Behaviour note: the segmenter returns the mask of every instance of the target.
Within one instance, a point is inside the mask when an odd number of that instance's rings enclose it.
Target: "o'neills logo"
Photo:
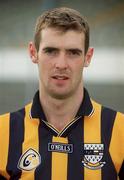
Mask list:
[[[73,144],[66,144],[60,143],[54,142],[56,143],[48,143],[48,151],[56,152],[65,153],[72,153],[73,151]]]
[[[29,149],[23,154],[22,155],[19,160],[18,164],[18,168],[22,170],[29,171],[33,170],[34,169],[38,166],[39,166],[39,165],[41,162],[41,157],[39,153],[35,150],[31,148]]]

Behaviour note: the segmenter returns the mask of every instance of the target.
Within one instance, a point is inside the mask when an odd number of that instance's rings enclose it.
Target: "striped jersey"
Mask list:
[[[59,131],[49,123],[46,118],[42,107],[41,106],[39,98],[39,92],[36,93],[32,102],[20,110],[12,113],[8,113],[0,116],[0,180],[5,179],[20,180],[111,180],[124,179],[124,115],[120,113],[105,107],[97,103],[90,98],[86,89],[84,89],[84,97],[79,109],[74,119],[60,131]]]

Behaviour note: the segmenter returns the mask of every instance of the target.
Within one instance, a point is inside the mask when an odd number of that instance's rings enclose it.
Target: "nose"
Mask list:
[[[55,68],[58,69],[67,69],[68,65],[66,55],[63,51],[63,53],[60,53],[56,60],[55,64]]]

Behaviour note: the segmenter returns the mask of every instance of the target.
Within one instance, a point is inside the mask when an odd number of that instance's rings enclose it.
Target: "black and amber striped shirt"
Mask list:
[[[39,92],[37,92],[32,102],[19,111],[2,115],[0,117],[0,180],[5,179],[20,180],[115,180],[119,179],[120,174],[120,179],[124,179],[124,115],[118,112],[114,111],[99,104],[90,99],[88,92],[84,89],[84,99],[74,119],[60,132],[51,125],[47,121],[39,100]]]

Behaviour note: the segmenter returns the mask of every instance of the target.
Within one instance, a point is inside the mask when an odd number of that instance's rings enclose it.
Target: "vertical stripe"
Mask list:
[[[121,168],[119,172],[119,176],[120,180],[123,180],[124,174],[124,160],[121,167]]]
[[[52,176],[51,180],[67,180],[67,164],[68,154],[66,153],[52,152]],[[56,142],[69,144],[68,143],[68,142],[67,138],[59,137],[55,137],[54,135],[52,142]]]
[[[0,176],[0,180],[6,180],[6,178],[4,178],[1,174]],[[8,178],[9,180],[9,177]]]
[[[71,128],[71,131],[69,132],[68,139],[69,144],[73,144],[73,153],[68,154],[68,176],[67,180],[83,180],[84,174],[84,170],[82,162],[83,158],[83,147],[84,135],[83,131],[84,127],[83,128],[84,119],[82,118],[76,122]]]
[[[25,113],[25,109],[23,109],[17,112],[13,113],[10,114],[10,130],[9,147],[8,158],[7,167],[7,171],[11,177],[12,178],[16,180],[19,178],[20,178],[21,174],[21,169],[20,171],[17,167],[18,161],[22,153],[22,145],[24,138],[24,121]]]
[[[102,142],[105,146],[104,156],[103,160],[107,163],[105,165],[102,169],[102,180],[110,179],[115,180],[117,179],[117,174],[113,163],[109,152],[109,148],[111,140],[112,133],[114,121],[115,121],[116,113],[116,112],[107,108],[102,107],[101,116],[101,140]],[[115,151],[114,156],[116,153]]]
[[[9,137],[9,120],[10,116],[9,114],[5,114],[7,115],[0,116],[0,174],[8,178],[9,178],[9,176],[7,172],[6,171],[6,166],[8,157],[8,153]],[[1,180],[1,176],[0,178]]]
[[[123,163],[123,167],[124,165],[123,161],[124,159],[124,115],[118,112],[116,115],[115,121],[113,127],[112,135],[109,149],[112,157],[112,159],[114,163],[117,173],[119,173],[120,169]],[[122,169],[124,170],[124,166]],[[124,172],[123,173],[124,175]]]
[[[24,124],[25,129],[24,138],[24,142],[22,148],[22,154],[23,154],[27,151],[32,148],[34,150],[37,152],[39,152],[39,141],[38,134],[39,120],[37,119],[30,119],[29,115],[30,111],[30,105],[28,105],[25,110],[26,110],[26,112]],[[28,172],[24,171],[22,171],[22,173],[21,180],[26,179],[32,179],[32,180],[34,179],[34,175],[35,169]]]
[[[46,127],[46,126],[41,120],[38,131],[39,141],[39,152],[41,156],[41,162],[40,167],[39,165],[35,172],[35,180],[51,180],[51,152],[48,152],[48,142],[49,144],[52,140],[52,134],[50,134],[50,131],[48,127]]]
[[[101,123],[100,125],[101,120],[100,122],[101,107],[94,102],[93,104],[94,108],[94,112],[92,116],[90,117],[86,117],[85,115],[84,122],[84,143],[89,143],[94,144],[101,143],[101,136],[100,132],[101,128],[100,130]],[[87,180],[101,180],[101,169],[95,170],[89,169],[85,167],[84,170],[84,179]]]

